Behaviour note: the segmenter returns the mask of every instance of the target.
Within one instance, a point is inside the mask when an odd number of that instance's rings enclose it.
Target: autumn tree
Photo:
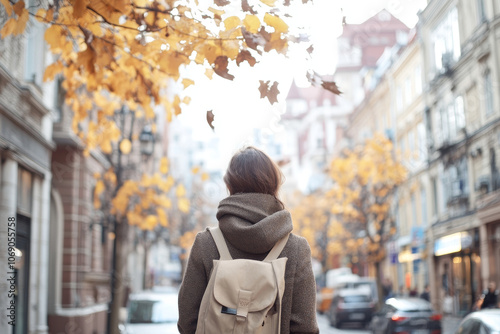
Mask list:
[[[373,263],[375,271],[379,293],[381,296],[381,265],[386,256],[385,244],[396,231],[396,227],[392,212],[394,195],[399,185],[404,182],[407,172],[396,156],[392,142],[380,134],[373,138],[368,140],[364,144],[343,152],[342,156],[332,161],[329,172],[334,184],[328,195],[332,203],[331,212],[340,224],[337,235],[331,235],[330,246],[332,252],[342,255],[364,256],[368,263]]]
[[[23,34],[31,17],[46,24],[45,39],[56,61],[46,68],[44,80],[51,80],[58,76],[62,78],[62,86],[66,92],[65,101],[74,113],[73,130],[78,133],[88,150],[98,147],[107,154],[111,151],[111,143],[117,141],[120,129],[113,121],[113,112],[123,104],[139,118],[151,119],[155,117],[154,106],[159,105],[165,108],[168,120],[181,113],[182,107],[190,102],[191,98],[182,93],[183,89],[195,83],[196,78],[190,78],[185,68],[192,65],[205,68],[205,73],[210,79],[214,74],[229,80],[235,78],[230,72],[231,65],[239,66],[243,63],[253,66],[268,52],[286,54],[290,43],[304,40],[297,30],[292,33],[286,20],[290,16],[287,10],[291,0],[243,0],[237,4],[224,0],[205,1],[201,0],[168,0],[162,1],[140,0],[70,0],[40,1],[36,7],[27,8],[24,1],[1,0],[8,19],[0,30],[1,37]],[[274,103],[279,92],[278,82],[261,81],[255,84],[263,97]],[[310,74],[310,81],[332,91],[337,89],[334,83],[324,82],[316,75]]]

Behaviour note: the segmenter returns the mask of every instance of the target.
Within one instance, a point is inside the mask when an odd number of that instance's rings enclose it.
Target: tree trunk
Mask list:
[[[382,275],[381,268],[381,262],[377,261],[374,265],[375,265],[375,269],[376,281],[378,296],[378,302],[379,306],[382,306],[384,303],[384,299],[382,285],[382,280],[381,273]]]
[[[111,295],[112,298],[111,303],[111,309],[109,329],[108,334],[119,334],[120,310],[122,306],[124,293],[126,285],[125,278],[125,258],[127,242],[127,224],[122,222],[123,223],[116,223],[115,236],[115,257],[113,265],[112,279],[113,281]]]

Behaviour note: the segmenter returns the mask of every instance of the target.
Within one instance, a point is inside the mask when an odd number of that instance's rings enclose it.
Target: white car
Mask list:
[[[178,333],[177,325],[178,317],[178,296],[176,292],[166,293],[153,292],[134,293],[130,295],[127,310],[127,321],[121,326],[122,334],[141,334],[145,333],[150,334],[171,334]]]

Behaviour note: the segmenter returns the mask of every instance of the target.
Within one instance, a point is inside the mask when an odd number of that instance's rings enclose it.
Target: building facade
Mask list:
[[[53,84],[42,83],[44,66],[49,60],[45,55],[43,39],[43,30],[34,20],[29,22],[29,28],[26,34],[19,36],[10,36],[0,40],[0,236],[2,251],[0,255],[1,274],[0,283],[0,306],[4,311],[0,321],[0,332],[8,334],[47,333],[47,308],[50,297],[48,293],[48,277],[51,183],[52,179],[51,158],[55,146],[52,140],[52,124],[54,100]],[[0,11],[0,22],[4,23],[7,19],[5,11]],[[11,311],[14,304],[16,311]],[[8,311],[10,317],[6,317]]]
[[[488,281],[495,279],[497,274],[490,271],[490,263],[495,263],[496,239],[486,234],[494,229],[495,214],[491,210],[495,196],[492,192],[497,190],[496,153],[499,148],[499,50],[498,32],[500,7],[497,1],[456,1],[430,1],[420,16],[421,37],[424,48],[425,116],[428,150],[428,166],[431,206],[431,229],[427,243],[433,254],[429,258],[431,293],[435,306],[445,312],[464,314],[470,311]]]

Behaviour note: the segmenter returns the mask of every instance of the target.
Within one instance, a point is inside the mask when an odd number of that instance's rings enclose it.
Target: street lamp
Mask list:
[[[151,125],[146,125],[143,129],[139,137],[140,145],[140,150],[141,154],[148,157],[152,155],[154,151],[154,135],[151,129]]]

